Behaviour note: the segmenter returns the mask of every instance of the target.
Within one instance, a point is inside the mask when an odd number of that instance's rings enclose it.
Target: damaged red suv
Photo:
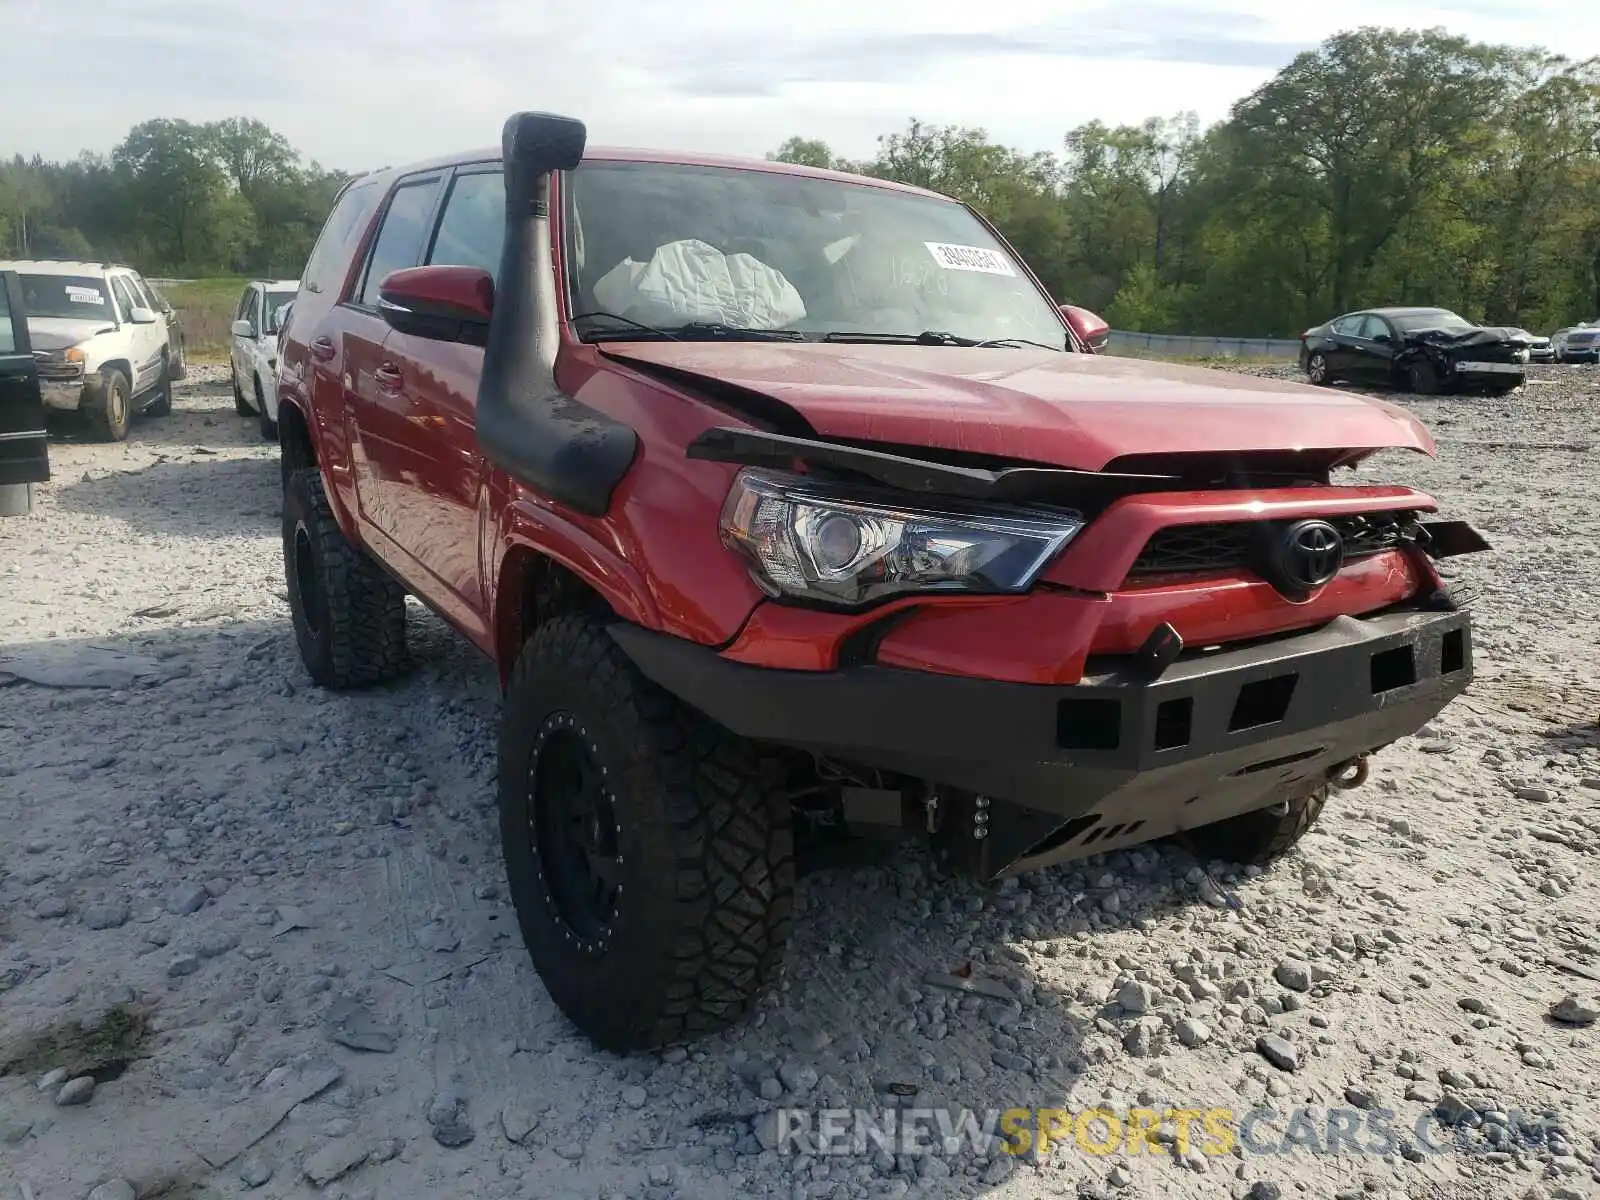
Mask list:
[[[1432,452],[1427,432],[1400,408],[1296,384],[1096,355],[992,226],[963,204],[909,186],[792,166],[589,148],[580,122],[527,112],[507,121],[501,147],[367,176],[343,191],[312,255],[284,337],[280,381],[284,555],[295,634],[310,675],[332,689],[378,684],[405,670],[407,592],[425,602],[497,664],[504,691],[499,786],[505,864],[526,945],[552,997],[596,1043],[619,1050],[658,1045],[721,1027],[747,1011],[781,967],[798,865],[919,836],[955,868],[987,879],[1181,833],[1205,853],[1263,863],[1294,845],[1336,786],[1360,782],[1366,755],[1419,728],[1469,684],[1470,622],[1434,562],[1484,545],[1464,524],[1434,520],[1435,500],[1410,489],[1334,480],[1383,447]]]

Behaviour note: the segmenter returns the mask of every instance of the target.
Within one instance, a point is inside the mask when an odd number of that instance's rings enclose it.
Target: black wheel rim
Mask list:
[[[567,941],[586,955],[605,951],[614,932],[622,892],[621,828],[606,769],[598,763],[595,741],[571,713],[555,713],[547,718],[535,740],[529,770],[529,841],[550,908]]]
[[[320,639],[322,631],[320,586],[318,580],[309,532],[303,524],[296,527],[292,549],[296,591],[299,597],[302,618],[313,639]]]

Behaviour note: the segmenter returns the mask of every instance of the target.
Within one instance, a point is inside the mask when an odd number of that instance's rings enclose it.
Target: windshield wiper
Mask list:
[[[669,331],[672,336],[687,340],[745,340],[768,341],[803,341],[803,334],[797,330],[747,328],[712,322],[691,322],[673,328]]]
[[[965,338],[947,331],[926,330],[916,334],[909,334],[869,331],[833,331],[826,334],[822,340],[827,342],[937,345],[970,347],[980,344],[975,339]]]
[[[998,346],[1012,348],[1019,348],[1023,346],[1032,346],[1058,352],[1065,352],[1064,346],[1052,346],[1046,343],[1025,338],[1009,337],[1002,337],[975,343],[980,347]]]
[[[607,319],[619,322],[630,328],[621,330],[594,330],[587,335],[593,340],[604,340],[620,338],[637,338],[639,332],[675,341],[673,334],[653,326],[608,311],[596,310],[574,315],[570,320],[575,324],[580,321],[599,319]]]
[[[571,319],[575,323],[581,320],[608,319],[620,322],[629,327],[625,329],[593,330],[586,335],[591,341],[608,340],[637,340],[641,333],[669,340],[735,340],[758,341],[798,341],[804,339],[801,331],[745,328],[712,322],[691,322],[668,328],[661,328],[607,311],[592,311],[576,315]]]

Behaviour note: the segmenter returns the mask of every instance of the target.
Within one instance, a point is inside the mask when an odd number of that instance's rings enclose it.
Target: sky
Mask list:
[[[761,156],[792,135],[820,138],[842,155],[869,157],[879,135],[903,129],[909,120],[985,127],[994,139],[1026,151],[1059,149],[1064,131],[1094,118],[1116,125],[1193,109],[1208,125],[1299,53],[1335,32],[1368,24],[1421,29],[1436,26],[1485,42],[1552,46],[1572,58],[1600,54],[1600,21],[1577,21],[1579,0],[1345,1],[1328,7],[1269,0],[874,0],[807,0],[801,4],[720,0],[618,0],[586,6],[545,0],[0,0],[8,32],[0,44],[0,155],[39,153],[57,159],[110,150],[135,122],[157,116],[203,121],[241,114],[263,120],[323,166],[364,170],[498,143],[504,116],[523,108],[580,117],[593,143]]]

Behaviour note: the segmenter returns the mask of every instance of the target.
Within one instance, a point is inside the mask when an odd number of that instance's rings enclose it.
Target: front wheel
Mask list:
[[[1307,361],[1306,370],[1308,380],[1313,384],[1319,386],[1325,386],[1331,383],[1333,378],[1324,355],[1320,353],[1313,353]]]
[[[1201,857],[1264,867],[1281,857],[1300,841],[1320,817],[1332,789],[1323,785],[1306,794],[1188,831],[1187,839]]]
[[[1407,370],[1407,379],[1408,389],[1414,394],[1426,396],[1436,394],[1439,389],[1438,375],[1431,363],[1425,360],[1419,360],[1410,364]]]
[[[714,726],[642,676],[595,617],[567,616],[549,620],[525,643],[506,693],[499,742],[499,809],[507,877],[525,944],[547,991],[570,1020],[599,1047],[622,1054],[714,1032],[742,1018],[777,978],[789,930],[795,878],[791,816],[777,789],[765,788],[757,749]]]
[[[103,372],[98,397],[88,414],[91,427],[99,440],[116,442],[125,440],[129,431],[131,408],[131,384],[127,375],[119,369],[111,368]]]
[[[239,384],[236,370],[232,372],[233,394],[237,414],[246,417],[256,415],[255,411],[251,406]]]

